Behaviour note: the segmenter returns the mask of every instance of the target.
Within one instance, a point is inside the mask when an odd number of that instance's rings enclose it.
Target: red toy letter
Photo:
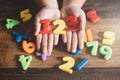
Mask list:
[[[69,31],[78,29],[77,28],[77,23],[78,25],[77,18],[76,16],[68,16],[65,20],[67,23],[67,30]]]
[[[50,19],[44,19],[46,20],[42,20],[40,21],[41,25],[41,29],[40,34],[51,33],[52,33],[52,29],[51,31],[49,24],[50,26]]]

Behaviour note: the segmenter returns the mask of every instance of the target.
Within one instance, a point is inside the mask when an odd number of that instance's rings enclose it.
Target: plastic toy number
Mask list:
[[[87,17],[91,22],[95,23],[99,21],[100,21],[100,17],[97,15],[96,10],[90,10],[89,13],[88,11],[86,15]]]
[[[100,54],[103,55],[105,60],[109,60],[111,57],[112,53],[112,49],[108,46],[102,46],[99,51]]]
[[[28,42],[27,44],[27,41],[23,41],[22,44],[23,50],[28,53],[30,54],[34,52],[35,50],[35,44],[32,42]]]
[[[53,25],[58,27],[54,29],[56,30],[54,30],[53,33],[58,34],[65,34],[66,33],[65,26],[65,22],[62,20],[57,20],[53,22]]]
[[[52,33],[52,29],[51,31],[49,24],[50,26],[50,19],[44,19],[46,20],[42,20],[40,21],[41,25],[41,29],[40,34],[51,33]]]
[[[17,20],[10,19],[6,19],[7,25],[6,23],[6,28],[9,29],[11,29],[17,25],[21,23]]]
[[[86,34],[85,32],[86,40],[84,41],[88,42],[86,41],[90,42],[88,41],[93,41],[93,37],[91,29],[86,29]]]
[[[28,38],[27,35],[24,34],[16,31],[13,31],[12,33],[15,37],[16,35],[16,42],[19,43],[24,39],[27,39]]]
[[[32,18],[32,14],[31,16],[29,9],[27,9],[20,12],[20,18],[22,18],[22,21],[25,22],[26,22]]]
[[[72,74],[73,70],[71,69],[74,65],[75,64],[75,60],[71,57],[63,57],[63,61],[68,61],[66,63],[59,66],[60,71],[61,70],[69,73]]]
[[[88,47],[92,47],[91,54],[92,56],[96,56],[97,54],[98,45],[98,41],[93,41],[91,42],[87,42],[86,45]]]
[[[24,57],[26,56],[23,55],[19,56],[19,60],[21,63],[21,67],[22,65],[23,70],[27,70],[32,60],[32,56],[29,56],[31,55]]]
[[[75,16],[69,16],[64,20],[66,20],[67,26],[67,30],[70,31],[72,30],[76,30],[78,25],[76,24],[78,24],[77,19],[77,17]]]
[[[104,44],[112,45],[115,39],[115,33],[110,31],[106,31],[106,33],[105,31],[103,35],[104,39],[102,41],[103,45]]]

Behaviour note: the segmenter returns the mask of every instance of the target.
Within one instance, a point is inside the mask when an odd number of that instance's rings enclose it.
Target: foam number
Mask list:
[[[77,18],[76,16],[68,16],[68,18],[67,16],[65,20],[67,24],[67,30],[70,31],[78,29],[77,28],[77,23],[78,25]]]
[[[65,22],[62,20],[57,20],[53,22],[53,25],[57,27],[58,28],[54,28],[56,29],[52,32],[55,34],[65,34],[66,33],[65,26]]]
[[[91,55],[94,56],[98,55],[97,54],[98,45],[98,41],[94,41],[90,42],[87,42],[86,45],[88,47],[92,47],[91,51]]]
[[[31,42],[23,41],[22,44],[23,49],[26,53],[30,54],[34,52],[35,50],[35,43]]]
[[[92,41],[93,41],[93,37],[91,29],[86,29],[85,33],[86,31],[85,36],[85,37],[84,41],[85,39],[84,43],[85,42],[89,41],[87,42]]]
[[[97,15],[96,10],[90,10],[89,13],[88,11],[86,15],[89,20],[94,23],[100,21],[100,17]]]
[[[27,22],[28,21],[32,18],[32,14],[30,14],[30,10],[28,9],[26,9],[20,12],[20,18],[21,18],[23,22]]]
[[[28,38],[27,35],[24,34],[16,31],[13,31],[12,33],[15,37],[16,35],[16,42],[19,43],[23,40],[21,39],[27,39]]]
[[[8,29],[11,29],[20,23],[18,22],[20,21],[16,20],[10,19],[6,19],[7,24],[6,25],[7,30]]]
[[[41,29],[40,34],[51,33],[52,33],[52,29],[51,31],[49,24],[50,26],[50,21],[52,20],[49,19],[45,19],[40,21],[41,25]]]
[[[112,45],[115,39],[115,33],[110,31],[106,31],[106,33],[105,31],[103,35],[104,39],[102,40],[102,44]]]
[[[86,58],[82,59],[82,61],[78,64],[77,64],[76,68],[79,72],[88,62],[88,60],[89,59]]]
[[[19,60],[22,66],[23,71],[24,70],[27,70],[32,60],[32,56],[29,56],[31,55],[24,57],[26,56],[22,55],[20,57],[19,55]]]
[[[93,41],[93,37],[91,29],[86,29],[86,34],[88,43],[89,41]]]
[[[112,49],[108,46],[103,46],[99,49],[99,53],[104,56],[105,61],[106,60],[109,60],[111,58],[112,54]]]
[[[63,57],[63,61],[67,63],[60,65],[59,64],[59,69],[68,73],[72,74],[73,70],[71,69],[74,65],[75,64],[75,60],[71,57]]]

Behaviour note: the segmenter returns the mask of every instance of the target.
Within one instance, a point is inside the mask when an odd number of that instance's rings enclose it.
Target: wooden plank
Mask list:
[[[83,50],[81,55],[75,56],[65,51],[65,44],[62,43],[60,39],[58,46],[55,46],[52,54],[45,62],[36,57],[35,54],[32,54],[33,58],[31,65],[30,63],[30,68],[51,68],[56,67],[64,62],[62,62],[62,57],[67,56],[71,56],[76,60],[76,64],[83,58],[85,57],[89,59],[89,63],[85,66],[88,67],[120,67],[119,58],[120,60],[120,53],[119,55],[120,49],[119,41],[120,43],[120,33],[119,29],[120,23],[120,17],[119,13],[120,13],[119,7],[120,3],[119,0],[109,0],[109,3],[107,0],[103,2],[102,0],[99,1],[97,0],[92,1],[88,0],[84,6],[83,8],[85,11],[86,12],[91,9],[96,9],[98,14],[101,18],[101,21],[97,23],[90,23],[88,20],[86,27],[91,29],[93,33],[94,40],[98,40],[100,44],[99,45],[99,49],[101,45],[102,46],[101,42],[103,38],[102,35],[104,31],[108,31],[108,30],[112,31],[116,33],[116,38],[114,44],[111,46],[113,50],[113,54],[110,60],[108,61],[103,60],[99,55],[95,57],[91,56],[90,53],[90,49],[89,49],[85,47]],[[26,53],[21,49],[21,45],[19,45],[15,42],[15,38],[11,35],[11,32],[14,30],[19,30],[24,27],[25,31],[29,30],[33,30],[34,26],[33,22],[34,19],[26,23],[22,23],[21,19],[19,17],[19,12],[24,9],[29,8],[34,16],[37,12],[38,10],[33,6],[35,5],[31,6],[32,4],[33,3],[29,2],[31,4],[26,5],[27,2],[23,1],[17,2],[15,0],[11,1],[5,1],[1,0],[0,2],[2,3],[0,6],[0,68],[21,68],[20,64],[18,61],[18,59],[19,55],[24,54]],[[12,18],[21,21],[20,25],[16,27],[12,30],[7,30],[5,27],[5,21],[3,21],[1,20],[5,18]],[[14,4],[15,3],[17,4]]]
[[[2,69],[4,68],[0,69],[1,73],[0,71],[0,79],[5,80],[29,80],[27,79],[34,80],[39,80],[37,79],[46,80],[54,80],[52,79],[57,80],[120,80],[120,68],[85,68],[79,72],[78,71],[74,71],[73,74],[69,75],[71,74],[65,73],[61,71],[56,68],[52,68],[42,69],[35,68],[35,69],[33,68],[26,71],[23,71],[17,68],[18,69],[13,69],[7,68],[9,69]]]

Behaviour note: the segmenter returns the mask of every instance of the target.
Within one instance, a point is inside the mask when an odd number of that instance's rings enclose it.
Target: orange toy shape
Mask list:
[[[23,49],[26,53],[30,54],[34,52],[35,50],[35,43],[31,42],[23,41],[22,44]]]

